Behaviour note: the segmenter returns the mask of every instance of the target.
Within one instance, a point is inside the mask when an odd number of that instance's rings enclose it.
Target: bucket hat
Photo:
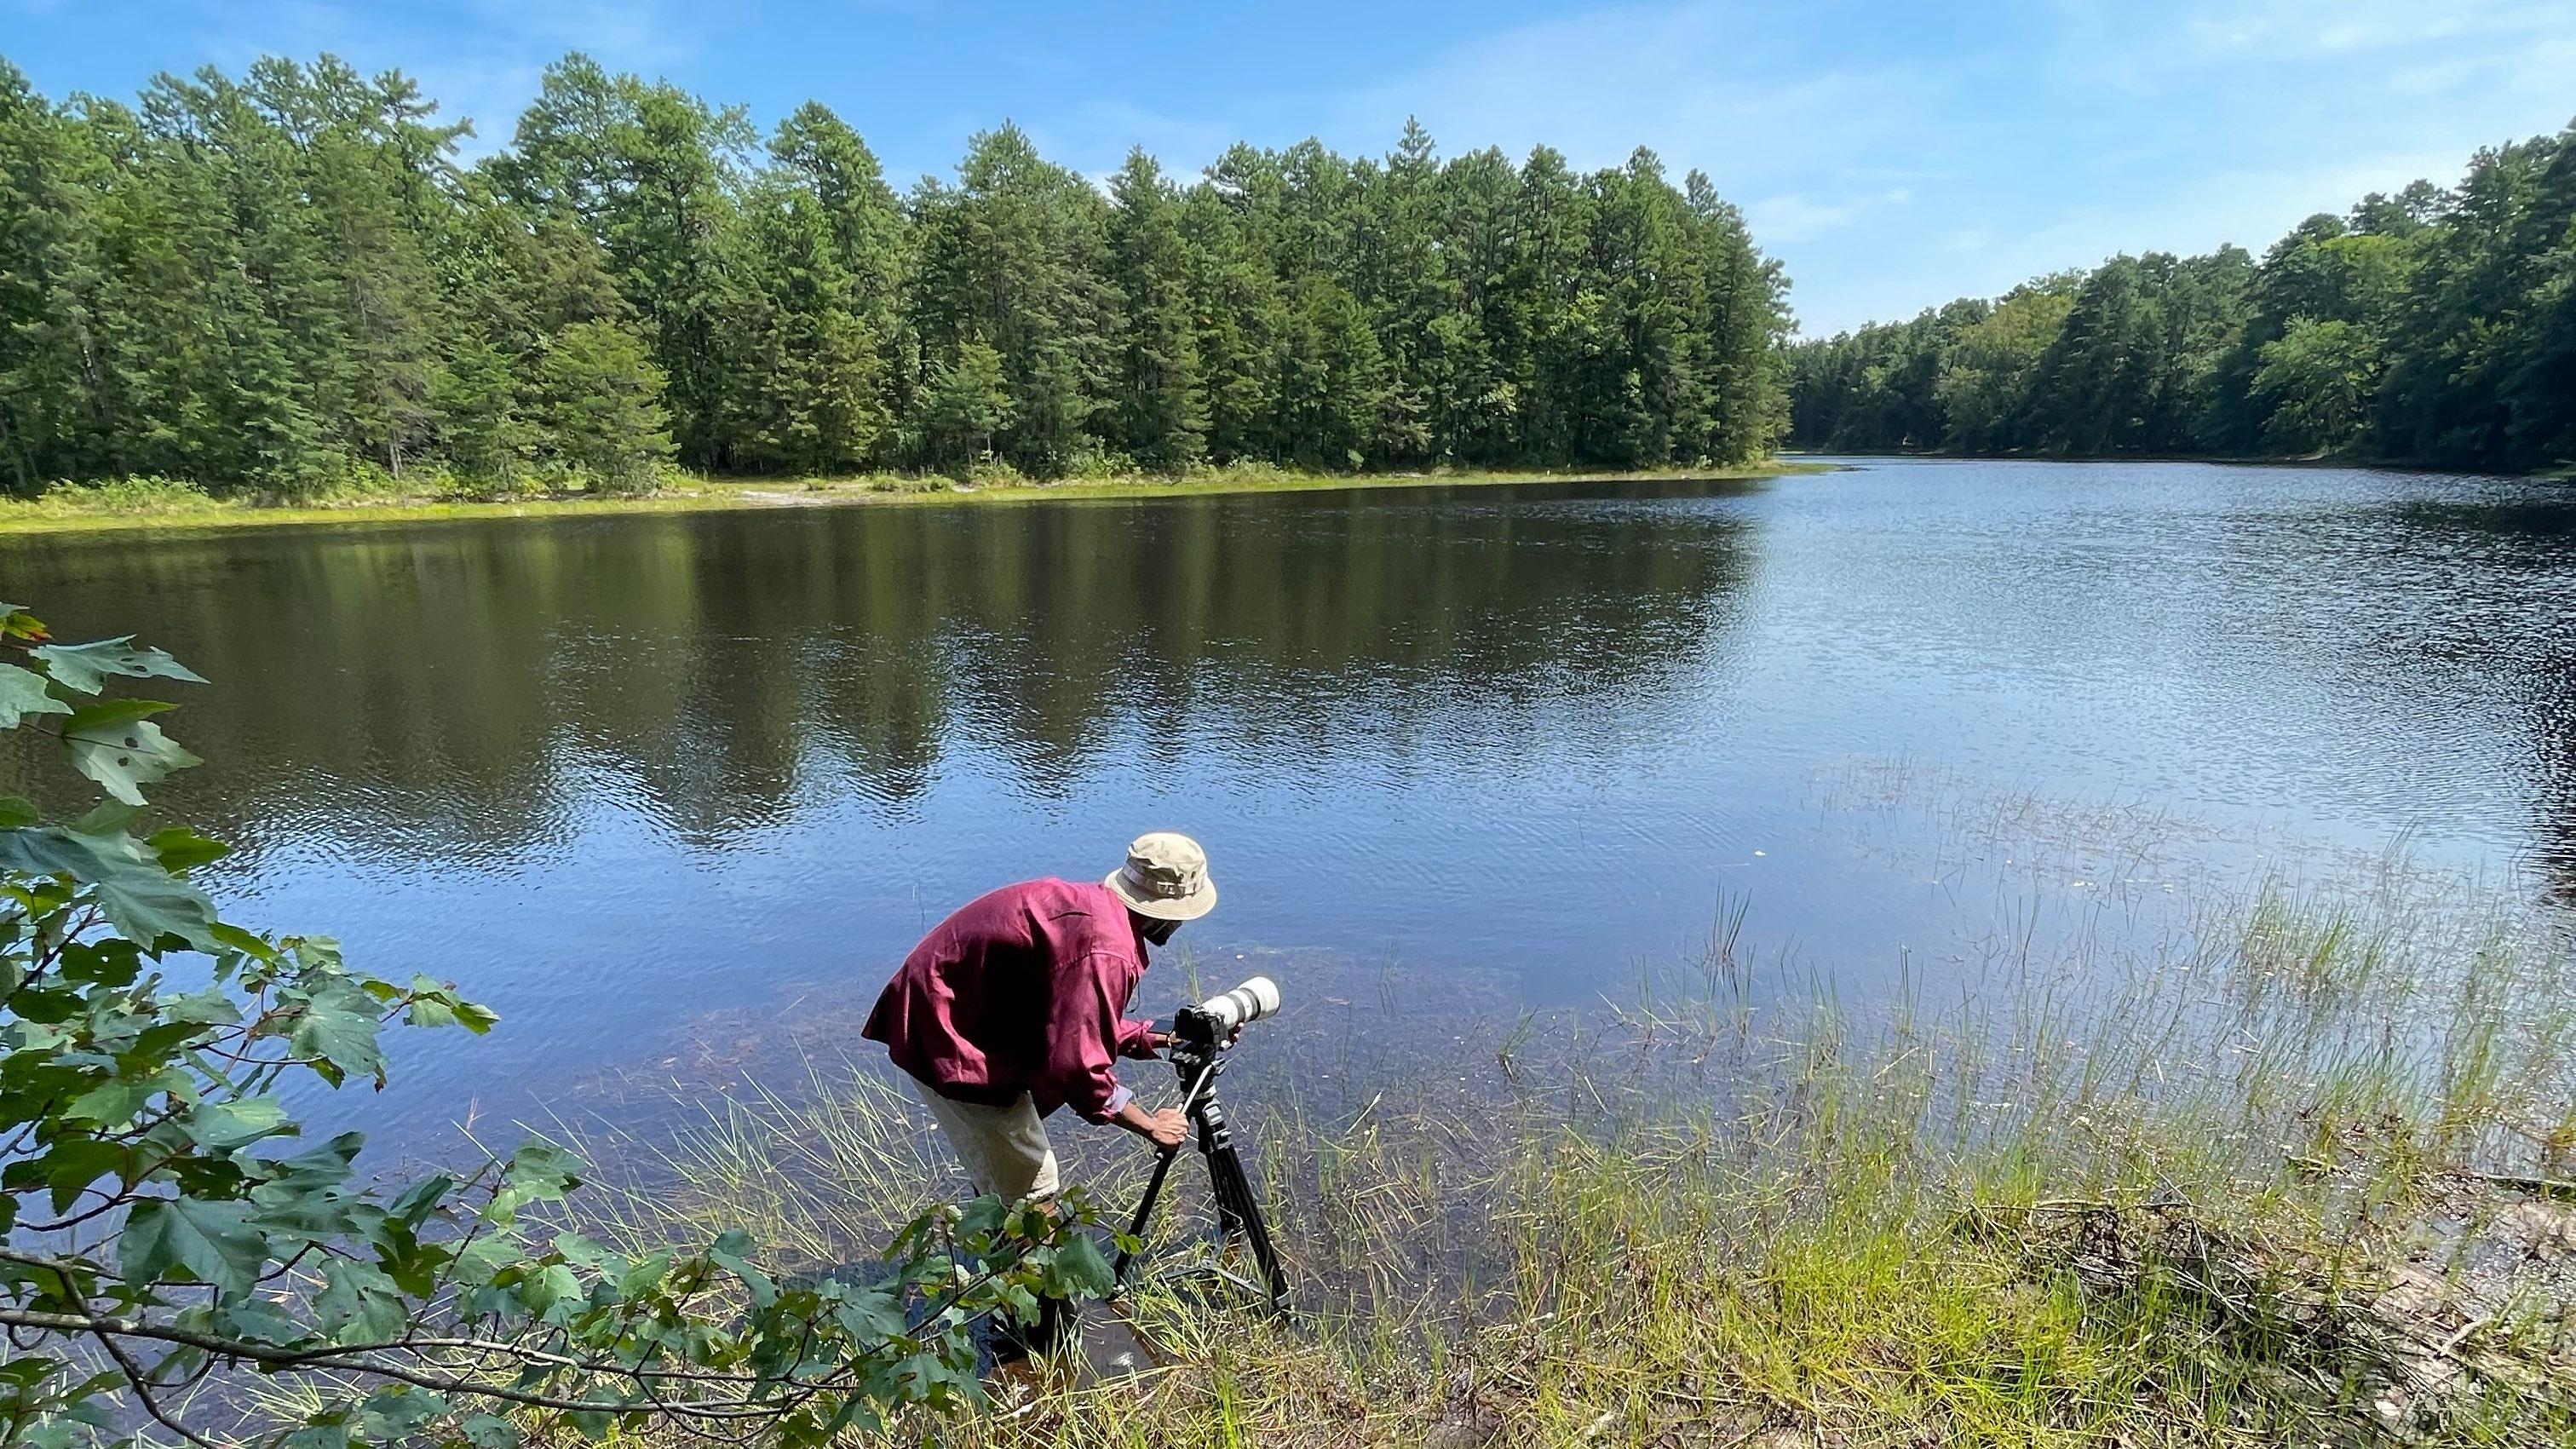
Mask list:
[[[1183,834],[1155,831],[1139,837],[1129,845],[1125,866],[1107,876],[1104,883],[1137,913],[1155,919],[1186,921],[1201,917],[1214,908],[1218,892],[1208,874],[1206,854],[1198,842]]]

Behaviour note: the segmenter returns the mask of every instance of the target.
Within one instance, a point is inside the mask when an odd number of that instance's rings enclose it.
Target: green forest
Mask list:
[[[2559,134],[2479,152],[2453,190],[2419,180],[2393,195],[2369,194],[2344,217],[2314,215],[2257,258],[2233,245],[2203,256],[2115,256],[2094,270],[2043,276],[1993,300],[1962,299],[1914,318],[1791,346],[1792,437],[1809,446],[1861,450],[1938,449],[1975,453],[2335,456],[2473,469],[2542,470],[2576,461],[2576,125]]]
[[[468,134],[398,72],[367,78],[333,58],[155,78],[132,104],[86,95],[50,102],[0,63],[0,486],[25,496],[56,482],[165,477],[219,493],[285,500],[337,497],[432,473],[470,491],[651,488],[672,467],[745,474],[1008,470],[1036,478],[1249,463],[1343,470],[1459,465],[1635,468],[1749,461],[1767,454],[1787,426],[1785,277],[1700,173],[1672,185],[1652,152],[1586,175],[1543,147],[1516,166],[1494,149],[1442,160],[1418,125],[1384,159],[1345,159],[1311,140],[1279,151],[1238,145],[1186,184],[1138,150],[1105,185],[1047,160],[1010,124],[973,137],[954,175],[897,192],[856,130],[821,104],[803,104],[763,139],[747,114],[573,55],[552,67],[505,147],[463,160]]]

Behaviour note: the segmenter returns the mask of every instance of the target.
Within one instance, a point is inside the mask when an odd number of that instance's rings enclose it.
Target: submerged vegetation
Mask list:
[[[1385,158],[1343,158],[1311,140],[1280,151],[1237,145],[1184,183],[1139,150],[1105,187],[1043,158],[1014,126],[974,136],[951,181],[927,178],[900,197],[855,129],[817,102],[802,105],[761,138],[747,114],[571,54],[551,69],[505,145],[466,165],[434,102],[399,72],[366,79],[335,58],[154,79],[133,105],[87,94],[54,103],[0,60],[0,485],[17,495],[131,477],[180,479],[218,496],[294,502],[438,487],[479,496],[656,489],[672,467],[770,476],[1005,467],[1037,480],[1250,463],[1318,470],[1739,465],[1765,456],[1785,425],[1783,275],[1700,173],[1673,184],[1652,152],[1585,174],[1543,146],[1517,164],[1491,149],[1443,159],[1417,126]]]
[[[1986,948],[1980,988],[1956,1004],[1844,1010],[1815,979],[1742,945],[1743,911],[1728,910],[1703,958],[1623,992],[1616,1011],[1482,1028],[1445,1052],[1400,1039],[1357,1062],[1338,1024],[1255,1028],[1246,1055],[1304,1056],[1307,1066],[1233,1091],[1309,1318],[1283,1330],[1234,1307],[1149,1291],[1124,1309],[1145,1374],[1097,1381],[1073,1363],[942,1430],[943,1442],[978,1445],[1293,1444],[2517,1444],[2576,1435],[2576,1203],[2568,1202],[2576,953],[2564,924],[2397,860],[2338,879],[2124,896],[2142,822],[2020,802],[1950,816],[1941,849],[2011,841],[2018,858],[2089,856],[2129,928],[2023,932]],[[762,1090],[715,1101],[696,1127],[623,1159],[628,1188],[600,1235],[634,1250],[747,1211],[793,1253],[827,1264],[944,1189],[935,1145],[883,1084],[827,1066],[796,1094]],[[1109,1202],[1134,1188],[1139,1154],[1113,1151],[1081,1167]]]
[[[2576,465],[2576,128],[2479,152],[2455,188],[2418,180],[2393,196],[2373,192],[2342,217],[2317,214],[2256,258],[2234,245],[2203,256],[2116,256],[2094,270],[2044,276],[1993,300],[1964,298],[1903,323],[1877,324],[1791,348],[1793,437],[1810,446],[1874,451],[1911,449],[2087,455],[2347,456],[2462,468],[2537,471]]]

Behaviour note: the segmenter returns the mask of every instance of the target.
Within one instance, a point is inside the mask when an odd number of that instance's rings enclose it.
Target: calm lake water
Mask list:
[[[843,1030],[922,928],[982,888],[1034,874],[1098,875],[1140,829],[1182,828],[1209,844],[1225,905],[1181,937],[1211,979],[1240,970],[1234,955],[1386,965],[1370,1009],[1437,1010],[1444,981],[1479,982],[1485,1004],[1583,1002],[1688,946],[1726,901],[1848,995],[1882,989],[1930,938],[1977,928],[1955,885],[1872,857],[1831,805],[1839,780],[1934,772],[1987,789],[2168,811],[2243,839],[2407,848],[2576,900],[2576,488],[2482,478],[2188,465],[1859,461],[1851,471],[1757,483],[1574,484],[267,530],[0,541],[0,580],[69,637],[136,631],[209,675],[171,729],[212,762],[164,789],[171,810],[243,845],[212,880],[236,920],[338,936],[373,970],[452,977],[506,1017],[491,1039],[412,1038],[384,1097],[334,1106],[396,1131],[575,1110],[604,1071],[660,1071],[716,1039],[755,1061],[797,1021]],[[1181,983],[1158,969],[1139,1008],[1165,1006]]]

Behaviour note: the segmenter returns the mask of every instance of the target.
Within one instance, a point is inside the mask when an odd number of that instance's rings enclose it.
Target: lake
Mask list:
[[[162,789],[168,809],[243,847],[209,877],[234,920],[339,937],[368,969],[450,977],[505,1016],[492,1038],[412,1037],[384,1096],[329,1107],[422,1142],[444,1124],[609,1110],[604,1074],[735,1070],[840,1041],[911,941],[950,907],[990,886],[1035,874],[1100,875],[1139,830],[1180,828],[1207,842],[1224,905],[1179,938],[1212,986],[1247,962],[1328,963],[1384,979],[1363,1009],[1400,1015],[1587,1002],[1689,947],[1724,909],[1850,999],[1886,989],[1993,922],[1996,894],[1878,847],[1852,801],[1884,788],[2056,801],[2190,823],[2197,846],[2249,870],[2284,852],[2409,850],[2533,894],[2576,900],[2576,489],[2534,482],[2317,468],[1853,459],[1850,470],[1756,482],[1448,487],[23,538],[0,541],[0,577],[68,639],[134,631],[209,675],[170,729],[211,762]],[[1978,880],[2052,891],[2089,883],[2023,879],[1983,860]],[[1158,969],[1138,1010],[1166,1007],[1182,983]]]

